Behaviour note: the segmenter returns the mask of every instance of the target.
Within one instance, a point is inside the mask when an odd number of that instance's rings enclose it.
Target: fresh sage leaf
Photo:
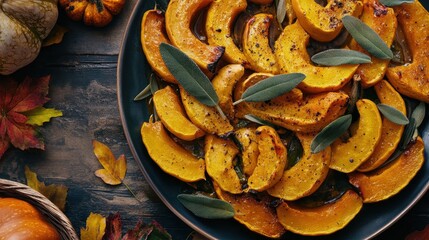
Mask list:
[[[287,148],[287,158],[288,160],[287,165],[287,169],[290,169],[300,161],[303,155],[303,151],[304,151],[301,143],[298,137],[297,136],[293,136],[289,143],[288,141]]]
[[[276,1],[276,10],[277,20],[280,26],[282,26],[282,24],[286,16],[286,1],[284,0],[280,0]]]
[[[247,114],[243,117],[246,119],[252,122],[262,125],[270,126],[271,127],[275,128],[277,127],[273,124],[258,117],[251,114]]]
[[[413,139],[414,134],[417,128],[416,126],[416,122],[414,118],[411,118],[409,123],[405,128],[404,130],[402,142],[401,141],[400,148],[401,150],[405,150],[406,149],[408,145]]]
[[[223,219],[232,218],[235,213],[232,205],[225,201],[218,199],[199,194],[179,194],[177,197],[180,202],[189,210],[197,216],[200,217],[210,219]]]
[[[337,66],[347,64],[358,64],[371,63],[371,58],[367,55],[358,51],[346,49],[329,49],[318,53],[312,56],[311,59],[314,63],[325,66]]]
[[[424,102],[420,102],[418,106],[416,107],[412,113],[411,117],[414,118],[416,122],[416,126],[419,127],[422,123],[425,117],[426,109],[425,104]]]
[[[305,79],[305,75],[301,73],[292,73],[286,74],[276,75],[265,79],[248,88],[242,95],[241,99],[232,104],[235,105],[244,101],[253,102],[257,102],[270,100],[281,95],[290,91],[294,88]]]
[[[379,110],[383,115],[385,117],[390,121],[397,124],[401,125],[405,125],[409,123],[409,121],[407,117],[401,112],[395,108],[391,106],[385,104],[379,103],[381,104],[377,104],[377,106]]]
[[[404,3],[412,3],[415,1],[413,0],[380,0],[379,2],[384,5],[388,7],[391,7],[400,5]]]
[[[208,78],[197,65],[193,60],[189,58],[186,54],[179,49],[169,44],[165,43],[161,43],[159,48],[162,58],[166,65],[168,69],[180,84],[188,93],[194,97],[200,102],[208,106],[215,107],[222,117],[226,118],[225,114],[223,113],[218,104],[219,99],[215,91],[211,82]]]
[[[150,85],[147,85],[139,94],[138,93],[134,99],[134,101],[139,101],[144,99],[152,95],[151,88],[150,90]]]
[[[313,153],[317,153],[323,150],[330,145],[338,138],[346,132],[350,126],[352,122],[352,116],[351,114],[347,114],[338,118],[329,124],[318,133],[313,140],[310,146],[312,154]]]
[[[391,50],[375,31],[373,30],[359,19],[355,17],[349,15],[345,15],[342,19],[344,26],[351,35],[359,44],[361,46],[371,54],[376,57],[382,59],[393,59],[393,54]]]

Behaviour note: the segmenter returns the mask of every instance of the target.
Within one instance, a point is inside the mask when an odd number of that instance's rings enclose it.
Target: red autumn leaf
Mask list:
[[[419,231],[415,231],[409,234],[405,239],[408,240],[424,240],[429,239],[429,225],[427,225],[423,230]]]
[[[103,236],[103,240],[121,240],[122,224],[119,212],[114,214],[110,214],[107,219],[106,222],[106,226],[105,235]]]
[[[21,81],[17,81],[13,79],[4,79],[0,80],[0,158],[11,145],[22,150],[30,148],[35,148],[44,150],[44,145],[43,140],[39,137],[35,127],[26,123],[28,118],[24,113],[44,105],[50,99],[46,97],[49,89],[50,76],[46,76],[38,78],[34,78],[27,77]]]

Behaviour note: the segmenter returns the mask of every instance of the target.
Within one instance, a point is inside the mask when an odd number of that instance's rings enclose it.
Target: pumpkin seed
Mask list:
[[[210,219],[223,219],[232,218],[235,213],[233,208],[231,204],[225,201],[215,198],[208,197],[204,195],[198,194],[179,194],[177,197],[180,202],[189,210],[197,216],[200,217]]]
[[[318,133],[313,140],[310,146],[312,154],[313,153],[317,153],[323,150],[330,145],[338,138],[345,133],[348,129],[352,122],[352,116],[351,114],[347,114],[338,118],[329,124]]]
[[[413,0],[380,0],[379,2],[384,5],[388,7],[396,6],[400,5],[404,3],[412,3],[415,1]]]
[[[409,123],[409,121],[407,117],[401,112],[395,108],[386,104],[385,104],[379,103],[381,104],[377,104],[377,106],[379,110],[383,115],[385,117],[390,121],[399,125],[405,125]]]
[[[161,43],[159,48],[162,58],[166,65],[168,69],[180,84],[188,93],[194,97],[200,102],[208,106],[215,107],[222,116],[223,118],[227,118],[218,105],[219,100],[213,86],[208,78],[197,65],[193,60],[189,58],[186,54],[179,49],[169,44],[165,43]]]
[[[362,47],[375,57],[382,59],[393,59],[393,54],[391,50],[375,31],[373,30],[359,19],[355,17],[349,15],[345,15],[342,19],[344,26],[347,30],[358,43]]]
[[[329,49],[318,53],[312,56],[311,59],[314,63],[325,66],[337,66],[347,64],[356,64],[371,63],[371,58],[367,55],[358,51],[346,49]]]
[[[257,102],[270,100],[281,95],[290,91],[294,88],[305,79],[305,75],[301,73],[292,73],[288,74],[283,74],[270,77],[265,79],[246,89],[242,95],[241,99],[240,99],[232,104],[235,105],[244,101],[253,102]]]

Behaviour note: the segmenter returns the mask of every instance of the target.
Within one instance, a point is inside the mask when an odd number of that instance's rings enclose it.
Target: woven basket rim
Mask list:
[[[0,197],[12,197],[27,201],[38,209],[57,230],[63,240],[77,240],[79,239],[70,221],[60,209],[48,199],[43,195],[35,190],[24,184],[17,182],[0,178]]]

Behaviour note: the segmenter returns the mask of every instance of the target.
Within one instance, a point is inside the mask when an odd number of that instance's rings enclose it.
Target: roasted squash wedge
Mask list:
[[[244,30],[243,37],[243,51],[250,64],[251,68],[257,72],[270,73],[274,74],[278,72],[278,68],[273,50],[271,49],[269,35],[271,22],[273,21],[273,15],[264,13],[259,13],[250,18],[247,23]]]
[[[369,158],[364,163],[359,166],[358,171],[366,172],[374,169],[378,167],[386,161],[393,153],[397,147],[401,139],[404,130],[404,126],[396,124],[384,117],[382,117],[382,133],[381,138],[374,151]],[[391,106],[400,111],[406,116],[406,106],[404,101],[402,97],[386,80],[382,80],[374,86],[377,95],[381,103]]]
[[[176,0],[171,0],[168,5],[165,15],[166,21],[166,29],[171,43],[188,55],[192,59],[202,68],[212,72],[216,70],[217,63],[221,58],[224,52],[225,48],[221,46],[214,46],[208,45],[202,42],[195,36],[191,30],[192,17],[199,11],[213,2],[213,0],[190,0],[186,1]]]
[[[277,213],[280,223],[288,230],[298,234],[311,236],[331,234],[345,227],[360,211],[363,205],[362,199],[358,194],[351,190],[347,190],[341,198],[334,202],[319,207],[311,208],[307,208],[295,205],[292,203],[282,202],[277,208]]]
[[[247,114],[251,114],[282,127],[295,131],[302,132],[312,132],[319,131],[328,124],[345,113],[347,107],[347,103],[349,98],[347,94],[339,92],[331,92],[312,95],[304,96],[301,90],[295,89],[288,93],[266,102],[243,102],[236,105],[236,117],[241,118]],[[238,83],[235,89],[234,97],[237,101],[247,88],[264,79],[272,75],[260,73],[254,73],[245,80]]]
[[[380,140],[382,132],[382,122],[380,113],[375,103],[367,99],[362,99],[357,101],[356,106],[360,115],[359,119],[355,124],[358,126],[354,126],[355,130],[352,136],[345,142],[338,138],[332,145],[332,158],[330,168],[342,172],[348,173],[355,170],[365,161],[371,156]]]
[[[412,55],[412,62],[406,65],[388,68],[386,74],[389,81],[395,88],[400,93],[407,96],[424,102],[429,103],[429,48],[427,47],[429,44],[429,14],[426,9],[422,6],[420,2],[416,1],[414,3],[408,4],[402,4],[399,6],[394,8],[399,23],[405,35],[407,43]]]
[[[165,172],[185,182],[193,182],[205,179],[205,164],[204,159],[199,159],[183,148],[171,139],[164,127],[160,121],[152,123],[144,122],[141,128],[141,134],[143,142],[150,156],[157,165]]]
[[[278,64],[280,68],[280,73],[290,73],[299,72],[305,74],[306,78],[297,86],[303,91],[311,93],[316,93],[339,90],[349,82],[359,65],[347,65],[323,67],[312,64],[311,60],[306,48],[309,43],[310,36],[301,26],[299,20],[293,24],[286,26],[275,44],[275,53]]]
[[[234,164],[233,162],[239,151],[236,145],[232,141],[227,139],[223,139],[211,134],[210,134],[205,137],[205,154],[206,170],[208,174],[219,186],[222,190],[234,194],[238,194],[243,192],[241,185],[240,180],[234,168]]]
[[[166,87],[155,92],[153,96],[153,102],[157,113],[161,121],[166,128],[173,134],[179,138],[187,141],[191,141],[197,138],[204,136],[205,132],[200,129],[196,126],[187,118],[185,110],[183,108],[181,101],[175,91],[169,86]]]
[[[243,165],[243,171],[246,176],[252,175],[257,163],[258,158],[259,154],[258,144],[257,143],[256,128],[245,127],[247,128],[241,128],[235,131],[234,134],[235,137],[241,146],[242,147],[241,154]]]
[[[292,0],[292,5],[298,19],[305,30],[315,39],[322,42],[327,42],[333,40],[340,32],[343,27],[341,19],[344,15],[360,16],[362,10],[362,2],[355,0],[329,0],[326,6],[324,8],[313,0]]]
[[[285,171],[280,181],[275,185],[267,190],[268,194],[286,200],[292,201],[309,195],[318,189],[326,177],[329,171],[329,164],[331,160],[331,151],[330,147],[316,154],[312,154],[310,148],[311,143],[315,136],[314,134],[308,134],[298,133],[297,135],[303,147],[303,155],[297,164],[296,164],[291,168]]]
[[[227,118],[223,118],[219,113],[214,107],[210,107],[199,102],[196,98],[192,96],[188,93],[180,86],[180,93],[183,105],[186,112],[190,120],[198,127],[203,130],[207,133],[220,135],[224,135],[228,133],[233,131],[233,127]]]
[[[395,36],[397,25],[396,16],[392,8],[389,8],[379,4],[377,0],[363,0],[363,12],[360,18],[363,22],[372,28],[385,42],[389,46],[391,46]],[[361,64],[358,68],[356,72],[360,77],[362,86],[366,88],[373,86],[378,82],[383,79],[389,63],[389,60],[379,59],[371,55],[371,63]],[[350,44],[351,49],[367,53],[353,38]]]
[[[278,238],[286,232],[283,226],[279,222],[274,209],[270,207],[271,198],[265,198],[261,200],[256,200],[251,194],[247,193],[235,195],[226,192],[221,190],[215,183],[214,187],[218,197],[223,200],[229,202],[233,207],[235,211],[234,219],[244,225],[251,230],[267,237],[274,238]]]
[[[258,148],[259,152],[265,154],[259,154],[256,166],[252,174],[248,179],[248,183],[249,189],[259,191],[263,191],[275,185],[281,178],[283,174],[285,167],[287,163],[287,151],[275,129],[268,126],[262,126],[257,128],[256,132],[257,138]]]
[[[235,20],[240,13],[246,10],[247,4],[247,0],[237,0],[233,1],[227,0],[215,0],[209,7],[207,13],[205,29],[206,29],[207,39],[209,44],[217,46],[225,46],[225,52],[223,58],[229,63],[241,64],[244,66],[249,67],[248,62],[244,54],[237,46],[232,38],[232,34]]]
[[[165,33],[165,18],[161,10],[149,10],[144,13],[141,24],[141,44],[147,60],[152,69],[164,80],[171,83],[177,83],[177,81],[168,69],[163,60],[158,46],[162,43],[170,43],[170,42]]]
[[[369,173],[364,173],[354,172],[349,174],[349,179],[350,183],[357,187],[360,191],[362,195],[364,203],[378,202],[392,197],[408,185],[408,184],[421,168],[424,162],[424,143],[420,137],[406,150],[400,156],[400,157],[390,164]]]
[[[243,66],[239,64],[229,64],[219,70],[216,76],[212,80],[212,84],[219,98],[219,106],[231,121],[234,117],[233,94],[233,90],[236,84],[241,78],[244,74],[245,70]]]

